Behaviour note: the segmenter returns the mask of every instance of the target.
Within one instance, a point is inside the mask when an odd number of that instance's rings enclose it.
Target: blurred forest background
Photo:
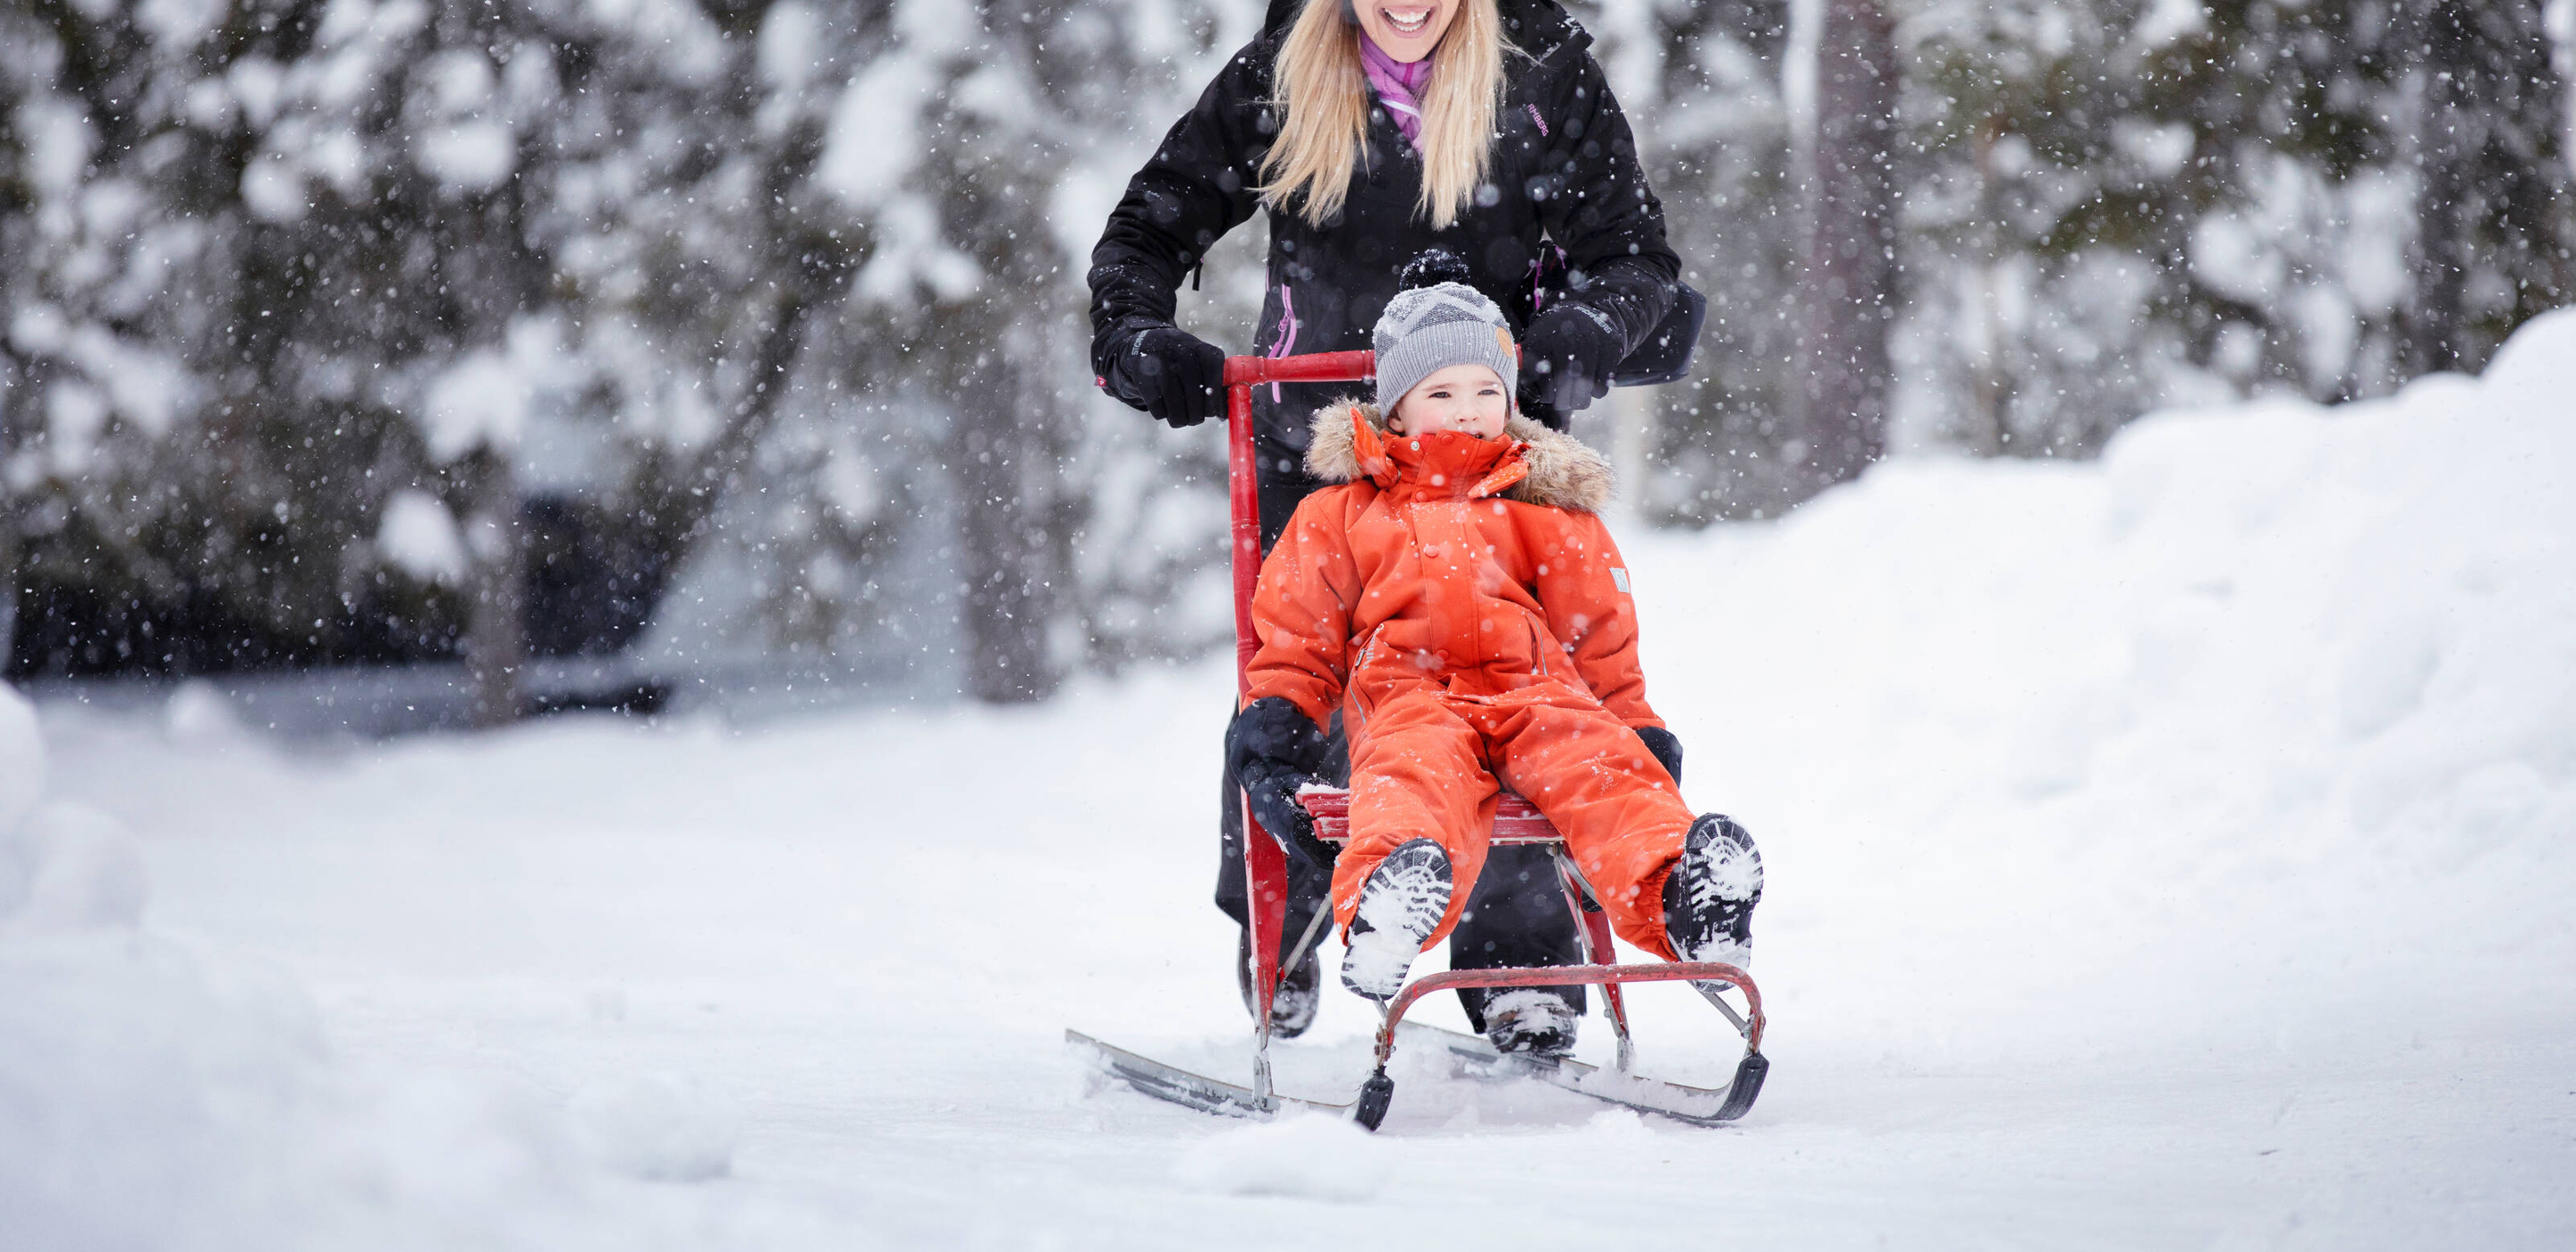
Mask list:
[[[1044,698],[1071,675],[1204,652],[1227,636],[1220,431],[1169,432],[1090,387],[1083,276],[1091,243],[1129,173],[1263,15],[1259,0],[4,0],[0,0],[0,601],[12,679],[468,661],[477,718],[502,721],[552,697],[535,675],[550,658],[608,658],[630,676],[811,672],[1008,701]],[[1771,0],[1574,2],[1639,134],[1689,277],[1713,302],[1693,380],[1599,405],[1578,432],[1621,448],[1638,521],[1668,527],[1775,516],[1884,453],[2083,458],[2148,409],[2276,392],[2329,400],[2385,394],[2427,370],[2476,370],[2511,328],[2576,291],[2569,157],[2571,0]],[[1247,344],[1261,287],[1258,221],[1227,242],[1183,313],[1211,341]]]

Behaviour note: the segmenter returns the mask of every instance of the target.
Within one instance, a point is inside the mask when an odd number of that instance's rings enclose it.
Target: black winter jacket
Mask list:
[[[1276,356],[1363,349],[1404,264],[1427,247],[1442,247],[1469,262],[1475,285],[1498,303],[1519,331],[1555,300],[1578,301],[1607,316],[1631,349],[1652,330],[1674,301],[1680,262],[1665,240],[1662,211],[1640,168],[1631,131],[1589,49],[1591,38],[1553,0],[1499,0],[1507,43],[1504,94],[1488,186],[1448,230],[1435,232],[1415,210],[1422,170],[1418,155],[1383,109],[1371,110],[1365,161],[1341,213],[1319,229],[1293,213],[1269,212],[1268,293],[1251,351]],[[1274,132],[1272,68],[1296,1],[1274,0],[1264,33],[1236,54],[1130,183],[1094,251],[1090,273],[1094,373],[1108,393],[1140,409],[1144,398],[1127,373],[1140,335],[1173,322],[1177,288],[1220,237],[1259,210],[1260,169]],[[1256,432],[1264,481],[1299,480],[1311,412],[1349,384],[1257,388]],[[1561,429],[1563,417],[1531,409],[1531,415]]]

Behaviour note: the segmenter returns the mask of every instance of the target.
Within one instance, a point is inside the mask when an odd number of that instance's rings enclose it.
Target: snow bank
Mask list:
[[[40,793],[43,774],[43,753],[35,711],[14,689],[0,684],[0,832],[12,829],[34,806]]]
[[[215,748],[235,743],[245,735],[246,729],[230,698],[213,683],[199,678],[180,683],[172,692],[163,712],[163,731],[170,742],[184,747]]]
[[[97,931],[0,942],[0,1149],[0,1204],[22,1246],[69,1249],[225,1245],[278,1198],[246,1184],[245,1173],[285,1152],[307,1102],[321,1047],[310,1008],[291,987],[209,968],[176,946]]]
[[[12,830],[0,834],[0,937],[134,928],[140,920],[148,891],[140,847],[115,818],[81,803],[58,801],[46,804]]]
[[[601,1165],[632,1178],[693,1182],[726,1174],[739,1115],[704,1084],[662,1079],[603,1080],[574,1102],[574,1118],[532,1089],[487,1077],[356,1069],[332,1058],[311,997],[289,974],[207,945],[179,942],[140,928],[147,886],[142,850],[118,820],[81,802],[45,800],[36,722],[24,700],[0,686],[0,1202],[9,1246],[61,1250],[668,1246],[645,1205],[601,1193]]]
[[[2442,1023],[2445,1011],[2516,1012],[2514,997],[2484,995],[2542,974],[2576,978],[2576,933],[2563,906],[2576,880],[2576,564],[2576,422],[2576,312],[2527,325],[2483,378],[2429,377],[2388,399],[2331,408],[2284,401],[2142,419],[2091,466],[1894,461],[1769,528],[1642,544],[1640,591],[1655,698],[1691,750],[1686,792],[1748,819],[1771,863],[1767,948],[1780,986],[1843,988],[1834,1022],[1784,1013],[1782,1030],[1889,1030],[1907,1055],[1944,1064],[1979,1048],[2099,1046],[2105,1027],[2296,1040],[2334,1032],[2321,1012],[2338,997],[2359,1008],[2407,987],[2418,1023]],[[1917,1025],[1960,1018],[1930,1002],[1959,995],[1991,1016],[1972,1034]]]

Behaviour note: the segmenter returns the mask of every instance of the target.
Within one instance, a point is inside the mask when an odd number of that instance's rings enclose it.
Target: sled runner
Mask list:
[[[1271,1005],[1284,968],[1293,968],[1319,938],[1333,910],[1321,909],[1283,962],[1279,951],[1287,900],[1286,852],[1246,808],[1243,847],[1248,895],[1254,1032],[1250,1087],[1192,1074],[1068,1030],[1067,1042],[1089,1051],[1104,1073],[1145,1094],[1210,1113],[1259,1119],[1291,1106],[1343,1112],[1372,1131],[1382,1123],[1394,1090],[1386,1069],[1399,1036],[1434,1039],[1462,1062],[1489,1075],[1528,1077],[1601,1100],[1703,1126],[1740,1119],[1755,1103],[1769,1066],[1759,1049],[1766,1024],[1759,990],[1744,970],[1713,962],[1616,963],[1609,919],[1554,828],[1525,799],[1505,793],[1497,811],[1492,843],[1541,845],[1551,849],[1568,906],[1580,921],[1589,965],[1449,970],[1415,977],[1386,1005],[1376,1039],[1374,1068],[1351,1103],[1340,1104],[1286,1097],[1274,1089],[1269,1053]],[[1581,1062],[1501,1054],[1481,1040],[1404,1021],[1407,1010],[1424,995],[1461,988],[1546,987],[1600,985],[1617,1042],[1616,1064],[1607,1071]],[[1229,473],[1238,683],[1242,691],[1258,647],[1252,608],[1261,560],[1250,389],[1261,384],[1359,381],[1373,375],[1373,353],[1355,351],[1301,356],[1227,358]],[[1687,981],[1729,1020],[1746,1044],[1730,1085],[1722,1092],[1637,1077],[1622,988],[1629,983]],[[1310,787],[1300,794],[1319,839],[1339,845],[1348,839],[1347,791]],[[1718,987],[1735,987],[1746,1000],[1741,1012],[1719,993]]]

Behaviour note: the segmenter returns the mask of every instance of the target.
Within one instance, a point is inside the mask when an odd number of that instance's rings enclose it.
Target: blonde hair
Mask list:
[[[1281,45],[1274,68],[1275,105],[1284,121],[1262,167],[1264,204],[1277,211],[1296,211],[1309,225],[1320,226],[1344,207],[1366,139],[1371,93],[1360,58],[1361,30],[1344,16],[1347,0],[1309,0]],[[1504,42],[1496,0],[1460,0],[1450,25],[1431,55],[1432,70],[1423,101],[1419,142],[1424,170],[1417,208],[1434,229],[1447,229],[1472,202],[1489,171],[1494,130],[1503,84]]]

